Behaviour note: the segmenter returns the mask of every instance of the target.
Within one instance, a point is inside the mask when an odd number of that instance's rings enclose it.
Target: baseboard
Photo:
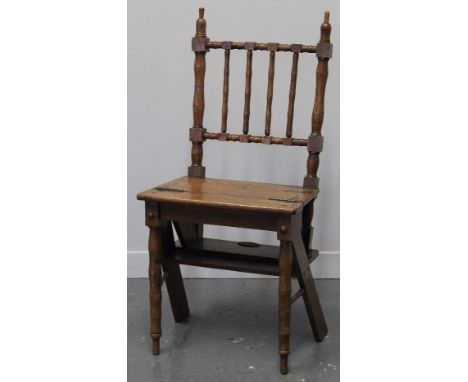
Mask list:
[[[312,263],[312,272],[315,278],[331,278],[335,279],[340,278],[340,254],[337,250],[336,252],[320,252],[320,256]],[[181,266],[183,278],[251,278],[274,277],[254,274],[204,268],[187,266]],[[127,256],[127,278],[146,278],[148,273],[148,251],[128,251]]]

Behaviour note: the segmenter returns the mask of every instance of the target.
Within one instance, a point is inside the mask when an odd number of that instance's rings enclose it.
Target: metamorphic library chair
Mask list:
[[[154,355],[160,354],[161,320],[161,286],[165,282],[175,321],[180,322],[188,318],[189,310],[179,264],[279,276],[279,349],[281,374],[286,374],[288,370],[291,304],[302,296],[315,339],[321,342],[328,331],[309,264],[318,256],[318,250],[309,249],[313,230],[311,226],[315,200],[319,191],[317,174],[323,143],[321,131],[324,114],[324,96],[331,53],[329,12],[325,12],[318,45],[309,45],[250,42],[212,41],[207,37],[204,9],[200,7],[196,27],[196,34],[192,41],[192,49],[195,54],[194,72],[195,78],[193,105],[193,126],[190,131],[192,165],[188,168],[188,175],[138,194],[137,199],[145,201],[145,222],[149,229],[149,290],[152,351]],[[271,145],[304,146],[308,149],[307,170],[302,187],[205,178],[205,168],[202,164],[203,144],[206,139]],[[315,53],[317,57],[315,102],[313,107],[311,133],[307,139],[292,138],[293,119],[299,54]],[[221,133],[210,132],[203,128],[205,56],[211,49],[224,49],[224,73]],[[275,60],[276,52],[292,52],[292,66],[285,138],[270,136]],[[266,114],[264,136],[249,135],[250,101],[253,51],[269,51],[269,65]],[[242,134],[227,133],[229,85],[229,66],[231,50],[246,50],[246,79]],[[207,224],[274,231],[278,234],[279,246],[260,245],[255,243],[218,240],[203,237],[203,224]],[[297,278],[300,289],[291,296],[291,277]],[[180,241],[174,242],[172,226],[176,231]]]

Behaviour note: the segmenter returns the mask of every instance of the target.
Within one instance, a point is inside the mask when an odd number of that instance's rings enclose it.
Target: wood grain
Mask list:
[[[287,116],[287,122],[286,137],[291,138],[292,137],[293,125],[294,107],[296,92],[298,61],[299,55],[296,51],[293,55],[292,65],[291,72],[291,78],[289,96],[289,100]]]
[[[279,338],[280,372],[285,375],[288,371],[291,303],[302,295],[315,338],[320,342],[328,331],[309,265],[318,255],[318,250],[309,250],[312,233],[311,223],[314,210],[314,201],[318,194],[318,177],[319,157],[323,144],[321,132],[324,118],[324,102],[329,60],[332,53],[330,38],[331,28],[328,11],[321,26],[320,42],[316,45],[286,44],[255,42],[210,41],[207,36],[204,8],[200,8],[196,26],[196,33],[192,40],[192,49],[195,54],[194,67],[193,123],[190,132],[192,166],[188,168],[188,176],[176,179],[138,194],[137,199],[145,201],[145,223],[150,229],[148,244],[149,255],[149,290],[151,331],[153,354],[157,355],[160,351],[161,323],[161,285],[165,280],[175,322],[184,321],[190,314],[179,264],[185,264],[279,276],[279,319],[278,332]],[[203,164],[203,144],[206,139],[223,141],[304,146],[308,148],[307,171],[302,187],[218,179],[206,179]],[[294,106],[296,95],[299,53],[316,53],[317,59],[315,96],[311,121],[311,132],[308,139],[293,139]],[[224,49],[223,97],[220,133],[209,132],[204,128],[206,53],[211,49]],[[271,137],[272,108],[276,52],[292,52],[291,80],[289,90],[286,137]],[[229,90],[230,49],[247,49],[242,134],[227,134]],[[253,51],[270,51],[264,136],[249,135],[252,85],[252,69]],[[276,232],[280,246],[240,246],[235,242],[203,238],[203,224],[258,229]],[[297,277],[300,287],[298,293],[291,297],[291,277]],[[174,223],[180,242],[175,244],[171,222]]]
[[[272,109],[273,91],[274,82],[275,64],[275,51],[270,51],[269,64],[268,78],[267,95],[266,111],[265,118],[265,136],[270,136],[271,124]]]
[[[222,113],[221,132],[226,134],[227,128],[228,107],[229,89],[229,77],[230,55],[230,50],[226,49],[224,53],[224,70],[223,93]]]
[[[279,263],[279,343],[280,365],[280,370],[282,374],[287,374],[288,370],[289,340],[290,334],[291,299],[291,278],[293,263],[293,253],[291,241],[281,240],[280,244]]]
[[[187,177],[183,177],[143,192],[137,195],[139,200],[181,203],[188,205],[200,205],[239,209],[245,209],[293,214],[314,198],[317,194],[316,190],[311,190],[300,187],[240,181],[213,179],[203,179]]]
[[[316,46],[311,45],[297,44],[290,44],[278,43],[277,51],[288,52],[293,51],[295,45],[301,45],[301,52],[308,53],[316,53]],[[246,45],[250,43],[247,42],[232,42],[232,49],[240,50],[247,49]],[[209,41],[206,46],[211,49],[222,49],[222,41]],[[256,42],[254,50],[264,51],[268,50],[268,43],[262,42]]]
[[[212,140],[229,141],[239,142],[243,136],[238,134],[229,134],[224,135],[212,132],[203,132],[204,139]],[[247,140],[250,143],[265,143],[265,137],[269,140],[268,144],[273,144],[282,145],[286,144],[286,140],[290,138],[278,137],[271,137],[252,135],[248,135]],[[308,140],[304,139],[298,139],[292,138],[289,145],[296,146],[308,146]]]
[[[245,93],[244,102],[243,125],[243,135],[247,135],[249,131],[250,107],[251,93],[252,71],[252,50],[247,50],[246,66],[246,70]]]
[[[301,234],[301,224],[300,217],[295,217],[294,221],[293,240],[293,246],[295,254],[296,265],[298,269],[297,276],[300,288],[304,290],[303,298],[315,339],[320,342],[324,339],[328,332],[328,328],[325,319],[321,306],[320,301],[315,284],[309,265],[302,235]]]
[[[312,123],[311,136],[317,136],[321,137],[321,132],[324,115],[324,101],[326,84],[328,76],[328,64],[329,58],[325,57],[318,57],[318,62],[316,72],[316,85],[315,98],[312,116]],[[319,179],[317,175],[319,164],[319,152],[309,151],[307,162],[307,172],[303,182],[304,187],[314,188],[318,189],[319,185]],[[325,12],[324,20],[321,26],[321,32],[320,43],[330,43],[331,26],[329,23],[329,12]]]
[[[183,322],[188,318],[190,313],[182,277],[179,264],[173,261],[172,255],[175,245],[171,222],[169,221],[164,221],[161,228],[163,253],[162,264],[162,268],[166,277],[166,286],[175,322]]]
[[[152,338],[152,351],[154,355],[160,355],[161,321],[161,246],[160,227],[152,226],[149,227],[150,231],[148,243],[149,256],[150,256],[148,276],[149,276],[149,289],[150,311],[150,315],[151,329],[150,334]]]
[[[205,106],[204,91],[204,85],[206,65],[205,54],[206,56],[206,51],[195,51],[194,74],[195,79],[194,84],[193,111],[193,128],[203,128],[203,118]],[[203,155],[203,142],[194,142],[192,144],[192,148],[191,155],[192,163],[188,170],[188,175],[194,177],[205,177],[205,169],[202,165]],[[206,21],[204,18],[204,8],[199,8],[199,17],[196,22],[196,38],[206,38]]]

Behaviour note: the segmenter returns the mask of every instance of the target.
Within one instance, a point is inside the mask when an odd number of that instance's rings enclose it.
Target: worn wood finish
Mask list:
[[[301,53],[316,53],[317,47],[312,45],[290,44],[279,43],[276,51],[286,52],[290,52],[294,51],[294,46],[297,45],[301,46]],[[251,43],[247,42],[232,42],[232,49],[240,50],[249,49]],[[211,49],[223,49],[222,44],[224,42],[216,41],[209,41],[206,46]],[[255,42],[253,50],[265,51],[268,50],[268,43],[260,42]]]
[[[317,136],[321,138],[321,132],[324,116],[324,103],[325,91],[328,74],[328,57],[318,57],[318,62],[316,72],[316,87],[315,98],[312,116],[312,129],[310,139]],[[317,175],[319,164],[319,152],[309,147],[309,153],[307,163],[307,173],[304,179],[304,187],[319,188],[319,179]],[[331,26],[329,23],[329,12],[325,12],[324,21],[321,26],[321,32],[320,43],[326,44],[330,43]]]
[[[279,275],[279,264],[278,260],[279,246],[261,245],[254,243],[246,243],[256,246],[249,247],[243,246],[236,242],[214,239],[203,238],[193,242],[190,246],[184,246],[177,242],[173,252],[173,259],[176,263],[201,267],[206,267],[210,268],[277,276]],[[307,254],[309,263],[315,260],[319,254],[317,250],[309,250]],[[297,277],[298,268],[293,266],[293,276]]]
[[[245,93],[244,103],[243,124],[243,135],[247,135],[249,131],[250,107],[251,92],[252,72],[252,54],[253,56],[252,50],[248,50],[246,58],[246,70]]]
[[[150,310],[151,330],[150,334],[152,338],[152,351],[154,355],[160,355],[161,321],[161,259],[161,236],[160,227],[156,226],[149,226],[150,231],[148,245],[150,259],[148,277],[149,275],[149,290]]]
[[[246,143],[278,144],[294,146],[307,146],[309,152],[306,165],[307,171],[303,183],[303,187],[319,189],[319,179],[317,175],[319,164],[319,154],[322,150],[323,140],[321,133],[324,113],[324,97],[328,71],[328,62],[332,54],[332,45],[330,41],[331,26],[329,22],[329,12],[325,12],[324,21],[321,26],[321,36],[317,46],[297,44],[264,43],[254,42],[210,41],[206,36],[206,22],[203,17],[204,10],[200,8],[200,14],[197,23],[197,32],[192,42],[192,47],[195,53],[194,126],[192,130],[201,129],[198,134],[191,130],[190,138],[192,142],[192,164],[189,168],[188,176],[201,178],[205,177],[205,169],[202,165],[204,140],[235,141]],[[318,60],[316,75],[316,88],[314,106],[312,116],[312,129],[308,139],[293,138],[292,133],[293,129],[294,105],[296,95],[297,73],[299,54],[315,52]],[[215,49],[225,49],[225,55],[221,125],[221,133],[208,132],[203,128],[205,55],[210,48]],[[272,107],[276,51],[292,52],[293,56],[287,118],[286,137],[271,137],[271,129]],[[254,136],[249,134],[252,73],[252,59],[254,50],[265,50],[270,52],[264,136]],[[246,62],[246,73],[244,105],[242,134],[227,134],[228,99],[229,95],[229,67],[230,53],[232,49],[247,49]]]
[[[228,106],[229,90],[229,77],[230,55],[230,50],[225,48],[224,57],[224,70],[223,93],[222,115],[221,130],[222,133],[226,133],[227,129]]]
[[[194,70],[195,80],[193,104],[193,124],[189,135],[192,146],[192,163],[188,170],[188,177],[179,178],[138,194],[138,199],[145,201],[145,221],[150,230],[148,245],[150,256],[149,269],[151,334],[154,354],[158,354],[161,334],[161,285],[165,281],[175,321],[180,322],[187,319],[190,313],[180,270],[180,264],[279,276],[279,317],[278,324],[280,372],[286,374],[288,370],[291,304],[302,296],[315,338],[320,342],[328,331],[309,264],[318,256],[318,251],[310,249],[314,203],[319,191],[317,173],[323,142],[321,133],[324,114],[324,96],[331,53],[329,15],[326,11],[321,28],[320,42],[316,45],[221,41],[211,41],[207,38],[204,9],[200,8],[196,26],[196,33],[192,40],[192,49],[195,54]],[[205,178],[205,168],[202,164],[204,140],[234,141],[249,143],[276,144],[308,147],[307,173],[302,187]],[[316,53],[318,61],[316,73],[316,88],[312,119],[312,129],[308,139],[293,138],[293,125],[299,57],[300,53]],[[211,49],[224,49],[223,95],[220,133],[209,132],[203,127],[204,101],[205,55]],[[270,51],[264,136],[249,135],[253,51]],[[271,122],[276,52],[292,52],[291,76],[285,137],[271,137]],[[246,74],[242,134],[227,133],[229,89],[230,54],[231,49],[246,49]],[[234,227],[259,229],[276,232],[280,247],[203,238],[203,223]],[[291,297],[291,277],[297,277],[300,289]],[[180,240],[175,243],[171,222]]]
[[[175,248],[175,244],[174,239],[171,222],[169,221],[163,222],[161,227],[163,256],[162,261],[162,268],[164,273],[167,290],[175,322],[182,322],[186,320],[190,313],[182,277],[179,264],[173,261],[172,254]]]
[[[179,263],[172,261],[163,263],[163,269],[166,276],[167,274],[166,286],[175,322],[182,322],[186,321],[190,314],[188,303],[184,286]]]
[[[206,56],[206,50],[200,47],[195,52],[194,73],[195,79],[193,103],[193,128],[198,129],[203,129],[203,117],[205,105],[204,94],[204,84],[206,65],[205,54]],[[192,163],[188,170],[188,175],[192,177],[204,178],[205,174],[205,167],[202,166],[203,152],[203,141],[192,141],[192,150],[191,155]],[[199,13],[199,17],[196,23],[196,33],[195,37],[198,41],[202,41],[206,43],[206,21],[204,18],[204,8],[200,8]]]
[[[301,289],[304,289],[303,297],[305,305],[314,336],[317,341],[322,341],[327,334],[328,330],[313,277],[309,265],[300,228],[301,228],[301,221],[299,216],[294,218],[293,241],[293,245],[297,267],[298,267],[297,278]]]
[[[294,214],[317,195],[316,191],[293,186],[270,184],[251,182],[214,179],[203,179],[183,177],[138,194],[137,199],[158,202],[182,203],[187,206],[200,205],[210,207],[220,207],[233,209],[237,211],[241,209],[257,211],[276,212]]]
[[[286,136],[291,139],[292,136],[293,125],[294,107],[295,99],[296,95],[296,91],[297,75],[298,66],[299,52],[294,52],[293,55],[292,65],[291,72],[291,78],[289,96],[289,100],[287,118],[287,123]]]
[[[291,297],[291,278],[293,263],[293,253],[291,241],[281,240],[280,244],[279,263],[279,343],[280,365],[280,370],[282,374],[287,374],[288,370],[289,340],[290,334]]]
[[[275,63],[275,51],[277,48],[277,44],[269,44],[270,55],[269,60],[268,82],[267,93],[266,115],[265,120],[265,135],[266,137],[270,136],[272,108],[273,92],[274,81]]]
[[[276,222],[281,214],[265,211],[240,209],[236,211],[235,209],[205,205],[190,205],[190,207],[181,203],[168,203],[161,203],[161,216],[165,219],[172,219],[186,223],[201,223],[205,224],[226,226],[233,227],[258,229],[270,231],[275,231],[277,227]]]
[[[297,139],[293,138],[290,140],[286,138],[266,136],[262,136],[250,135],[246,136],[235,134],[229,134],[223,135],[218,133],[210,132],[204,132],[203,135],[204,139],[209,140],[231,141],[238,142],[244,138],[244,142],[252,143],[275,144],[284,145],[286,144],[294,146],[308,146],[308,140],[304,139]]]

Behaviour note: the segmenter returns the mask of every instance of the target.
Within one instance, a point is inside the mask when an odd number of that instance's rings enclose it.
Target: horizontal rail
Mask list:
[[[277,144],[285,145],[300,146],[308,146],[308,139],[303,139],[272,137],[250,135],[228,134],[217,133],[209,132],[204,132],[203,135],[204,139],[226,141],[241,141],[241,138],[244,138],[244,142],[251,143]]]
[[[277,44],[277,51],[294,51],[300,45],[300,52],[311,53],[316,53],[317,46],[312,45],[290,44]],[[259,43],[239,42],[232,42],[232,45],[230,45],[230,49],[249,49],[245,46],[253,43],[254,47],[253,50],[268,50],[268,43],[258,42]],[[206,45],[208,48],[215,49],[223,49],[223,41],[208,41]]]

